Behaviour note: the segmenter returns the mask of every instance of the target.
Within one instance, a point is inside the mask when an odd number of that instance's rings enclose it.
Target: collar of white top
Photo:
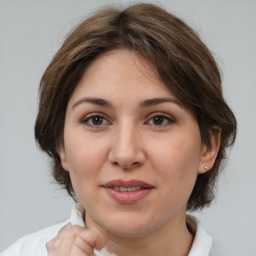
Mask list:
[[[187,224],[194,234],[195,235],[193,243],[190,251],[188,255],[189,256],[207,256],[209,253],[211,249],[212,243],[212,237],[209,236],[206,232],[201,224],[197,218],[193,216],[187,214],[186,216],[186,220]]]
[[[198,219],[193,216],[189,215],[186,215],[186,220],[188,225],[191,230],[195,235],[193,243],[190,251],[188,255],[189,256],[206,256],[209,254],[212,244],[212,239],[206,232],[202,226]],[[77,203],[72,209],[70,219],[71,224],[74,225],[78,225],[84,227],[85,227],[85,222],[84,224],[83,216],[84,210],[81,204]],[[95,250],[96,255],[107,255],[106,252],[103,254],[96,251]]]

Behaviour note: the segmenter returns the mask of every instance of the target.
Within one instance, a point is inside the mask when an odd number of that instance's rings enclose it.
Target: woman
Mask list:
[[[160,8],[150,4],[137,4],[124,10],[112,9],[101,10],[77,26],[64,42],[43,75],[40,86],[40,104],[34,132],[39,145],[53,160],[53,176],[77,202],[71,213],[70,219],[65,222],[48,228],[23,238],[7,250],[1,255],[37,255],[61,256],[109,255],[186,255],[192,256],[215,255],[224,255],[220,248],[204,230],[198,220],[186,214],[187,210],[198,210],[210,204],[214,197],[213,189],[227,147],[234,143],[236,132],[236,121],[232,112],[223,99],[220,74],[212,55],[193,30],[176,17]]]

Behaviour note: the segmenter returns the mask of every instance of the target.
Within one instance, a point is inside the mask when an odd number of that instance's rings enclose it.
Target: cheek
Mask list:
[[[70,175],[74,178],[78,178],[85,177],[97,176],[98,172],[101,168],[107,155],[107,148],[102,140],[95,140],[91,141],[92,139],[88,137],[83,137],[78,135],[79,139],[74,138],[74,136],[66,140],[65,148],[66,147],[67,160],[68,162]]]
[[[99,185],[99,176],[107,154],[106,151],[106,147],[101,142],[101,147],[97,141],[91,142],[90,139],[85,139],[81,140],[72,139],[66,140],[66,147],[67,159],[69,167],[69,172],[73,188],[77,196],[86,208],[97,199],[92,195],[96,195],[95,190]]]
[[[160,145],[154,147],[154,152],[152,152],[155,168],[161,177],[161,182],[164,182],[166,190],[178,191],[182,191],[186,192],[184,188],[187,188],[189,192],[193,188],[197,175],[198,168],[200,161],[200,143],[195,143],[198,141],[191,138],[187,138],[177,139],[179,138],[174,138],[165,142]]]

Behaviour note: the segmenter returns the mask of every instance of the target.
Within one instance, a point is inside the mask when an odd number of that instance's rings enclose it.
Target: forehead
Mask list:
[[[82,78],[79,82],[70,100],[72,101],[75,98],[88,95],[94,97],[108,97],[112,98],[117,97],[133,100],[141,98],[152,97],[164,97],[171,96],[175,98],[170,90],[161,80],[156,70],[150,62],[134,51],[123,49],[108,52],[97,57],[87,69]]]

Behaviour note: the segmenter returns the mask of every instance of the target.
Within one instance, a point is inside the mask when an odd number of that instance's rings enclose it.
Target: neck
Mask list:
[[[169,223],[165,223],[162,227],[158,229],[153,232],[149,232],[143,235],[134,237],[129,237],[117,235],[110,232],[103,232],[107,238],[108,242],[108,250],[118,256],[131,256],[129,255],[138,256],[144,255],[151,256],[159,255],[164,256],[187,256],[189,252],[193,242],[193,235],[189,231],[186,224],[185,217],[184,213],[183,216],[179,216],[174,220]],[[88,221],[91,222],[90,219],[86,218],[88,225]]]

